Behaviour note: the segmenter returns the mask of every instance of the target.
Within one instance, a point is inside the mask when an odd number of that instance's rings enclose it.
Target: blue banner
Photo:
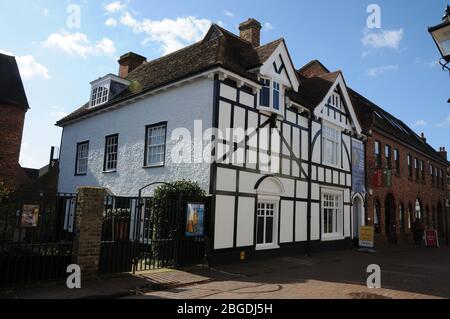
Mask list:
[[[352,187],[354,192],[366,193],[365,172],[365,147],[363,143],[357,140],[353,140],[352,145]]]

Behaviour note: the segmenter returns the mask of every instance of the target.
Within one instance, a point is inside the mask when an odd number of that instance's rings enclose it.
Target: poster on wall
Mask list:
[[[186,222],[186,237],[202,237],[204,234],[204,222],[205,208],[205,204],[199,203],[187,203]]]
[[[24,227],[28,228],[33,227],[37,227],[39,215],[40,207],[39,205],[23,205],[21,220],[21,226]]]
[[[361,141],[353,140],[352,145],[352,183],[353,191],[355,192],[366,193],[365,178],[365,150],[364,145]]]

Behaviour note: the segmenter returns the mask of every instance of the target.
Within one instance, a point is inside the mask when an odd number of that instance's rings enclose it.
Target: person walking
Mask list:
[[[424,235],[425,229],[425,227],[421,220],[418,218],[417,218],[412,225],[412,231],[415,244],[416,245],[420,246]]]

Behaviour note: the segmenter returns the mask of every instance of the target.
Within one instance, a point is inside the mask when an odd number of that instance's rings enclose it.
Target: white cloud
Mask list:
[[[367,70],[367,75],[371,77],[376,77],[383,74],[387,72],[394,72],[398,70],[399,66],[397,65],[384,65],[386,66],[382,66],[373,68]]]
[[[43,14],[44,16],[48,16],[49,14],[49,10],[50,9],[46,8],[43,10]]]
[[[102,40],[98,41],[93,45],[86,35],[82,33],[70,33],[64,30],[60,31],[62,32],[56,33],[52,33],[44,43],[44,47],[56,49],[61,51],[68,55],[73,56],[78,56],[84,58],[94,55],[100,56],[101,55],[113,55],[116,50],[113,41],[107,38],[103,38]]]
[[[364,47],[370,47],[375,49],[386,48],[391,48],[398,49],[404,35],[404,31],[402,28],[398,30],[383,30],[379,32],[368,32],[366,31],[364,36],[361,40]]]
[[[185,46],[202,39],[211,25],[211,21],[206,19],[198,19],[192,16],[184,17],[179,17],[174,20],[172,19],[155,20],[145,19],[141,21],[136,20],[129,12],[125,12],[120,19],[121,24],[130,28],[136,33],[143,33],[147,35],[143,42],[144,45],[153,42],[160,43],[162,46],[162,53],[167,54],[173,52]]]
[[[225,10],[224,13],[224,15],[230,17],[234,17],[234,13],[231,12],[227,10]]]
[[[448,125],[450,125],[450,114],[448,114],[448,115],[443,122],[440,123],[435,126],[439,127],[444,127]]]
[[[110,18],[105,21],[105,25],[111,27],[117,26],[118,22],[116,19],[111,17],[112,18]]]
[[[265,24],[264,22],[263,30],[268,31],[274,30],[275,28],[271,23],[267,22]]]
[[[20,72],[21,76],[24,80],[30,80],[34,78],[39,78],[47,80],[51,79],[48,68],[41,64],[36,61],[33,55],[16,56],[14,54],[0,49],[0,53],[8,55],[15,56]]]
[[[122,11],[126,8],[126,4],[125,4],[120,1],[116,1],[109,3],[105,5],[105,9],[107,13],[113,13],[117,12]]]
[[[424,120],[418,120],[412,125],[415,127],[421,127],[429,125],[427,124],[429,123]]]

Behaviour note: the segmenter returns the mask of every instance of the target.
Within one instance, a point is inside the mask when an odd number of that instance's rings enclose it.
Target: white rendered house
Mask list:
[[[57,123],[63,128],[60,161],[59,192],[73,192],[80,186],[104,186],[117,196],[136,196],[140,188],[153,182],[167,182],[185,179],[196,181],[212,196],[211,229],[212,260],[237,260],[243,250],[249,255],[292,251],[298,253],[307,248],[324,249],[349,246],[364,221],[364,185],[358,188],[353,180],[355,161],[364,162],[364,156],[355,157],[355,149],[365,150],[365,138],[357,119],[341,72],[331,73],[316,60],[298,70],[294,66],[284,40],[280,39],[264,45],[259,44],[260,23],[251,19],[240,25],[241,38],[214,24],[202,41],[154,61],[148,61],[132,52],[120,58],[120,76],[110,74],[92,83],[91,99],[88,103]],[[220,133],[211,133],[210,128],[218,128]]]

